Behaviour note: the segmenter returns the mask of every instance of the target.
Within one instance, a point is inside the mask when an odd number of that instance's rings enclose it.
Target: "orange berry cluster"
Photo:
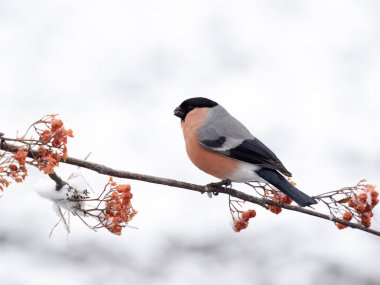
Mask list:
[[[14,181],[18,183],[24,181],[27,174],[26,164],[25,160],[27,156],[27,153],[21,146],[17,151],[17,152],[10,156],[6,153],[0,154],[0,190],[3,191],[7,187],[8,187],[11,182]]]
[[[239,232],[244,229],[248,227],[249,221],[250,219],[255,217],[256,215],[256,211],[252,209],[250,209],[241,213],[241,217],[238,219],[234,220],[234,231]]]
[[[368,184],[364,184],[362,190],[359,194],[354,193],[351,198],[347,201],[347,205],[349,209],[343,213],[342,218],[346,221],[351,221],[355,215],[362,225],[366,227],[371,227],[371,220],[373,216],[373,209],[379,202],[379,194],[377,190],[375,185]],[[337,229],[343,229],[347,227],[347,226],[340,223],[336,223]]]
[[[19,182],[23,181],[27,175],[26,163],[32,165],[47,174],[52,173],[54,169],[59,163],[61,159],[65,160],[67,156],[67,137],[73,137],[73,133],[71,129],[67,130],[64,127],[62,121],[56,118],[56,115],[48,115],[34,123],[29,127],[28,132],[24,135],[15,139],[9,139],[2,137],[2,143],[7,143],[7,140],[11,141],[13,145],[18,147],[17,151],[13,154],[9,152],[0,152],[0,191],[9,186],[12,181]],[[38,154],[28,159],[27,156],[28,152],[25,150],[30,150],[32,149],[37,149]],[[38,134],[38,139],[28,138],[27,137],[29,130],[33,130]]]
[[[50,149],[43,147],[45,146],[40,146],[37,151],[39,155],[35,160],[36,164],[36,167],[45,173],[45,174],[49,174],[54,172],[54,168],[58,165],[60,160],[60,156],[58,153],[50,151]]]
[[[109,183],[110,189],[104,201],[106,206],[105,211],[105,218],[103,222],[104,227],[108,229],[111,232],[117,235],[121,235],[122,228],[126,226],[133,218],[138,212],[132,207],[131,200],[133,196],[131,192],[131,186],[127,184],[122,184],[118,185],[111,178]]]
[[[36,163],[34,165],[42,171],[47,174],[52,173],[54,168],[59,164],[60,159],[66,160],[67,156],[67,137],[73,137],[73,133],[71,129],[67,130],[65,129],[61,120],[57,119],[55,115],[49,115],[34,124],[34,128],[39,136],[39,146],[38,150],[39,156],[35,160]],[[41,130],[37,127],[41,124],[48,129]]]
[[[273,193],[272,200],[276,202],[279,202],[285,204],[290,204],[294,201],[291,198],[280,192],[276,192],[278,191],[274,192]],[[268,208],[271,212],[277,214],[281,213],[282,209],[281,207],[273,205],[269,205]]]

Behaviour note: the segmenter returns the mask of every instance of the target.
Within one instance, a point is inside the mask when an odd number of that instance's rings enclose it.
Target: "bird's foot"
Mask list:
[[[230,179],[226,179],[218,182],[213,182],[206,185],[208,187],[227,187],[232,185],[232,181]]]
[[[213,191],[213,188],[218,187],[230,187],[232,185],[232,181],[230,179],[226,179],[218,182],[213,182],[206,185],[206,192],[211,199],[212,195],[216,196],[220,193],[216,191]]]

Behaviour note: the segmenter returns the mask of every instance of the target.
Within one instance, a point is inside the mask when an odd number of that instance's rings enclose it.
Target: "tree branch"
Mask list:
[[[64,181],[54,172],[47,175],[56,183],[56,190],[58,191],[66,184],[68,183]]]
[[[361,230],[375,235],[380,237],[380,231],[378,231],[371,229],[359,224],[350,222],[312,210],[293,205],[276,202],[272,200],[264,198],[259,198],[234,189],[226,187],[214,186],[210,189],[206,186],[199,185],[171,179],[136,173],[127,171],[119,170],[100,164],[79,159],[70,157],[67,157],[66,161],[60,161],[64,163],[88,169],[96,172],[100,174],[121,178],[143,181],[150,183],[163,185],[190,190],[202,193],[209,192],[226,194],[239,199],[259,205],[265,208],[265,205],[270,205],[277,206],[292,211],[298,212],[345,225],[349,227]],[[0,145],[0,149],[5,151],[16,152],[19,147],[7,144],[3,139]],[[33,150],[28,150],[28,157],[33,158],[38,157],[39,154]]]
[[[172,187],[180,188],[195,191],[202,193],[208,192],[210,191],[207,186],[199,185],[176,180],[159,177],[141,174],[126,171],[118,170],[99,164],[74,158],[68,157],[65,163],[81,167],[95,171],[101,174],[122,178],[144,181],[145,182],[164,185]],[[285,209],[302,213],[327,220],[340,223],[348,226],[349,227],[358,229],[375,235],[380,236],[380,232],[372,229],[367,228],[359,224],[353,223],[308,209],[297,206],[280,203],[268,199],[255,197],[234,189],[232,188],[216,186],[212,188],[212,192],[223,193],[239,199],[253,203],[261,206],[268,205],[278,206]]]

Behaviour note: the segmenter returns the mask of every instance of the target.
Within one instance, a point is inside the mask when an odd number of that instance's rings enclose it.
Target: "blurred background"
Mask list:
[[[46,114],[59,113],[66,126],[73,129],[75,137],[68,144],[70,156],[82,158],[92,151],[90,160],[119,169],[203,184],[216,180],[192,166],[186,155],[179,119],[173,116],[173,109],[189,97],[204,96],[219,102],[273,150],[291,172],[300,189],[311,195],[356,184],[362,177],[375,184],[379,182],[380,156],[379,100],[380,84],[380,3],[376,1],[305,1],[299,0],[277,1],[177,1],[119,0],[101,1],[1,0],[0,5],[0,99],[1,112],[0,131],[10,137],[26,130],[29,125]],[[71,219],[71,235],[60,223],[49,240],[49,233],[58,220],[50,202],[39,197],[33,187],[44,175],[32,169],[26,183],[10,186],[0,199],[0,280],[3,285],[92,284],[232,284],[299,285],[326,284],[380,284],[380,238],[350,228],[339,232],[334,224],[308,216],[284,211],[278,216],[254,206],[258,213],[246,231],[235,233],[232,229],[227,197],[222,195],[212,198],[189,191],[134,181],[122,181],[132,184],[134,206],[139,212],[131,224],[139,229],[126,229],[122,236],[115,236],[104,230],[94,233],[78,220]],[[102,189],[109,178],[83,169],[85,178],[96,192]],[[62,165],[56,172],[64,178],[74,171],[74,167]],[[377,209],[373,223],[375,230],[380,228],[380,213]]]

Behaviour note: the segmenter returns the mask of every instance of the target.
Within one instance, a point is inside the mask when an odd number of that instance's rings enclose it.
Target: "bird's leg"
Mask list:
[[[206,188],[209,195],[214,194],[215,196],[218,195],[218,192],[214,192],[213,193],[212,188],[217,187],[228,187],[232,185],[232,181],[230,179],[226,179],[218,182],[213,182],[206,185]]]

